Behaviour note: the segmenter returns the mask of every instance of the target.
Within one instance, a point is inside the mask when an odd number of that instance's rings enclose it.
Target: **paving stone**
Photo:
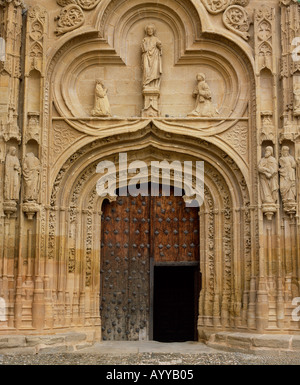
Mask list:
[[[65,341],[68,342],[74,342],[85,341],[87,339],[87,335],[83,333],[69,333],[65,335]]]
[[[295,350],[300,350],[300,336],[293,336],[292,339],[292,349]]]
[[[65,338],[64,337],[56,336],[47,336],[41,337],[29,336],[27,337],[26,338],[26,345],[29,346],[34,346],[42,344],[44,345],[48,345],[61,344],[65,342]]]
[[[62,353],[66,353],[74,351],[74,347],[73,346],[69,346],[63,345],[65,346],[47,347],[39,349],[39,354],[53,354]]]
[[[9,348],[17,348],[22,347],[26,345],[26,341],[24,336],[9,336],[1,337],[0,335],[0,349]]]
[[[290,343],[290,341],[292,337],[288,335],[287,336],[281,335],[261,335],[253,338],[253,346],[255,347],[279,349],[289,349]]]

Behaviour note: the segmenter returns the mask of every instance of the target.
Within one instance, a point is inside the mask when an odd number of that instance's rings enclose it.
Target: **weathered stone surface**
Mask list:
[[[26,345],[26,341],[24,336],[8,336],[4,337],[0,336],[0,347],[1,349],[10,348],[15,348],[22,347]]]
[[[288,336],[278,335],[274,335],[270,336],[266,335],[262,335],[253,338],[253,346],[258,347],[270,348],[277,349],[289,349],[290,347],[290,342],[292,338],[291,336],[287,335]]]
[[[199,339],[233,349],[299,349],[299,336],[282,337],[278,334],[299,333],[299,300],[300,190],[300,83],[297,39],[300,10],[296,0],[247,1],[107,0],[63,1],[27,0],[25,13],[23,1],[0,1],[0,58],[0,182],[0,289],[0,349],[30,348],[45,352],[58,351],[105,339],[147,340],[151,338],[150,279],[153,273],[148,261],[186,264],[197,263],[197,280],[202,280],[198,311],[194,316]],[[150,206],[133,205],[130,198],[122,203],[114,196],[119,184],[99,196],[99,165],[109,161],[119,173],[120,152],[126,153],[128,165],[140,160],[149,172],[153,161],[176,163],[205,161],[204,189],[198,192],[196,166],[188,174],[189,183],[183,185],[179,170],[170,170],[170,184],[185,191],[185,196],[153,211],[154,197],[149,198]],[[180,203],[187,205],[195,196],[203,205],[183,214]],[[147,234],[147,242],[133,242],[133,234]],[[122,183],[128,186],[134,173],[126,172]],[[113,214],[114,204],[120,206],[121,214],[115,218]],[[103,186],[115,179],[112,170]],[[127,287],[124,294],[120,289],[120,281]],[[143,228],[145,222],[155,230]],[[152,175],[145,175],[145,185]],[[171,324],[173,319],[166,319],[164,324]]]

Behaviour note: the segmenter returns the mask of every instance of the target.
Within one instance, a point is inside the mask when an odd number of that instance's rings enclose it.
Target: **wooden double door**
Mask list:
[[[199,270],[199,217],[197,208],[187,208],[181,196],[174,196],[173,190],[170,196],[147,197],[139,196],[118,197],[114,203],[104,202],[103,206],[101,250],[101,302],[102,336],[103,340],[113,340],[117,341],[126,340],[132,341],[153,339],[153,330],[164,332],[157,327],[161,320],[163,326],[170,322],[170,329],[175,322],[168,321],[168,306],[176,307],[178,292],[187,293],[187,296],[193,295],[193,299],[186,297],[186,303],[190,303],[192,308],[189,314],[180,306],[185,303],[183,296],[178,303],[178,314],[185,315],[189,318],[193,317],[193,324],[195,328],[199,287]],[[195,277],[193,293],[186,291],[187,278],[180,279],[180,269],[187,268],[194,269],[191,277]],[[165,273],[158,268],[177,268],[177,277],[174,282],[175,269]],[[176,340],[177,330],[172,330],[170,340]],[[167,288],[168,282],[178,290],[162,290]],[[184,327],[185,323],[179,321],[176,328]],[[162,295],[170,297],[162,299]],[[155,298],[160,298],[159,304]]]

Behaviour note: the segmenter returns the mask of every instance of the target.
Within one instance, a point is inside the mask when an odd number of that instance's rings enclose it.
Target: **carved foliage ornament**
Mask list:
[[[57,0],[58,5],[63,7],[59,16],[54,19],[58,21],[58,27],[55,32],[57,36],[64,34],[80,27],[84,24],[85,19],[83,11],[88,11],[93,9],[99,4],[101,0]]]
[[[0,6],[5,6],[6,4],[13,3],[13,4],[15,7],[22,6],[20,7],[25,8],[24,1],[22,0],[0,0]]]
[[[250,23],[248,14],[244,8],[240,6],[236,5],[232,6],[231,6],[224,12],[223,17],[223,21],[226,27],[230,30],[236,33],[246,40],[248,40],[250,36],[248,32],[250,27]]]
[[[226,10],[226,8],[232,5],[246,6],[249,4],[249,0],[202,0],[203,3],[206,8],[209,12],[213,14],[217,14],[222,12]]]
[[[54,19],[58,21],[58,27],[55,32],[58,36],[71,31],[80,27],[83,25],[85,20],[83,11],[80,7],[76,5],[71,4],[66,6],[66,7],[62,9],[60,15]]]
[[[94,8],[99,4],[101,0],[57,0],[58,5],[64,7],[68,5],[73,4],[80,6],[83,10],[90,10]]]

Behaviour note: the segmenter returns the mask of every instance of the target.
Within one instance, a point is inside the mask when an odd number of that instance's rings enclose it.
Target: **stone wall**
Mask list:
[[[5,61],[0,61],[0,178],[0,263],[0,296],[5,304],[0,322],[0,334],[47,334],[57,330],[93,330],[96,339],[101,339],[101,321],[99,309],[100,287],[101,206],[104,201],[94,191],[97,181],[96,166],[103,159],[117,163],[120,150],[129,154],[129,161],[142,160],[149,165],[152,160],[205,160],[205,201],[200,210],[200,266],[203,282],[199,303],[198,335],[204,330],[273,333],[299,333],[299,321],[292,314],[295,308],[292,301],[299,296],[300,263],[299,222],[300,198],[299,73],[298,62],[293,59],[293,40],[300,31],[299,4],[294,0],[273,0],[262,6],[261,1],[237,0],[232,1],[188,0],[183,1],[99,0],[82,1],[44,0],[10,1],[0,0],[0,37],[6,41]],[[148,48],[153,43],[154,60],[150,59]]]

